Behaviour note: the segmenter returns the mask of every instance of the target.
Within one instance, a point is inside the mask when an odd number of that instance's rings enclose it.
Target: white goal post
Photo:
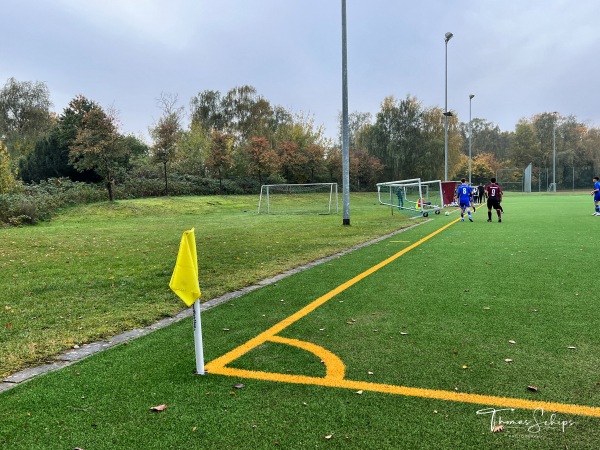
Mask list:
[[[419,178],[377,183],[378,197],[380,204],[396,208],[401,211],[410,212],[427,217],[432,212],[439,215],[443,205],[442,184],[440,180],[423,181]]]
[[[259,199],[258,210],[258,214],[264,213],[269,214],[309,214],[314,213],[324,215],[338,213],[338,190],[337,183],[309,183],[305,184],[280,184],[262,185]]]

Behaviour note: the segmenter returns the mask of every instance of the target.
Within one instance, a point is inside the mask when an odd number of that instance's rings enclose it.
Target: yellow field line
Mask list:
[[[540,408],[547,412],[551,412],[596,417],[600,418],[600,408],[596,407],[541,401],[467,393],[392,385],[373,383],[364,381],[340,380],[297,375],[261,372],[223,367],[219,369],[218,374],[229,376],[279,382],[359,390],[439,400],[510,408],[534,410]]]
[[[460,220],[458,218],[351,279],[322,296],[292,315],[278,323],[249,341],[207,364],[206,369],[208,373],[272,381],[371,391],[392,394],[475,404],[536,410],[541,407],[546,411],[596,417],[600,417],[600,408],[596,407],[549,402],[448,391],[400,386],[348,380],[344,379],[345,366],[339,357],[320,346],[303,341],[276,336],[280,332],[292,324],[304,317],[329,300],[347,289],[443,231]],[[311,352],[322,359],[327,371],[325,377],[315,377],[245,370],[226,367],[229,363],[268,341],[295,346]]]
[[[287,318],[278,323],[249,341],[206,365],[206,370],[214,372],[219,367],[223,367],[246,353],[256,347],[262,344],[270,338],[297,321],[301,319],[329,300],[365,278],[398,258],[418,246],[435,236],[453,224],[453,221],[388,258],[351,279],[322,296]]]
[[[326,374],[325,378],[335,380],[343,380],[345,373],[345,366],[342,361],[338,356],[318,345],[304,341],[276,336],[270,337],[269,341],[295,346],[310,352],[321,358],[326,367]]]

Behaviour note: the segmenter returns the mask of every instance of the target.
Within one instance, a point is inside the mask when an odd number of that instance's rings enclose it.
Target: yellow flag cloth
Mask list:
[[[188,306],[192,306],[195,301],[199,298],[201,294],[198,279],[198,267],[194,228],[184,232],[181,241],[175,267],[170,281],[169,286],[183,301]]]

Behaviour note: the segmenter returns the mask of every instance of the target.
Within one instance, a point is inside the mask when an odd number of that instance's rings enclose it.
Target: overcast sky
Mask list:
[[[162,114],[156,103],[162,93],[176,94],[188,112],[190,99],[205,89],[225,92],[236,86],[251,85],[273,105],[280,105],[293,112],[313,115],[316,124],[325,125],[327,136],[336,137],[338,117],[342,107],[341,68],[341,0],[1,0],[0,85],[12,76],[19,81],[41,81],[47,84],[55,110],[60,114],[74,96],[81,94],[107,108],[113,106],[121,118],[123,131],[147,136],[147,130]],[[469,94],[474,94],[471,116],[496,123],[504,131],[512,131],[520,118],[543,112],[557,111],[563,115],[573,115],[592,126],[600,127],[600,1],[594,0],[347,0],[349,111],[377,113],[385,96],[415,96],[425,107],[445,105],[445,32],[455,34],[448,44],[448,108],[456,112],[463,123],[469,121]]]

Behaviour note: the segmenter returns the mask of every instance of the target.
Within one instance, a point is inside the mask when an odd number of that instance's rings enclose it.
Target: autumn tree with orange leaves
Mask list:
[[[249,144],[244,149],[247,160],[247,171],[249,175],[257,176],[260,184],[262,184],[265,177],[278,172],[281,166],[281,162],[279,157],[276,152],[272,149],[270,142],[265,137],[254,137],[249,140]]]

